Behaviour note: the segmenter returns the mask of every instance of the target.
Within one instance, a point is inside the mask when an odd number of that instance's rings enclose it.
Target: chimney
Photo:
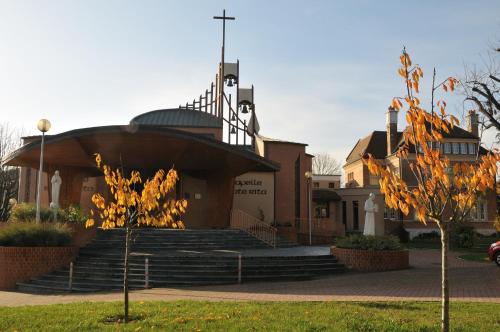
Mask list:
[[[473,110],[469,110],[467,117],[466,115],[467,130],[471,133],[477,137],[479,136],[478,128],[478,124],[479,118],[477,113]]]
[[[391,155],[396,147],[397,143],[398,143],[397,130],[398,111],[394,108],[392,106],[390,107],[389,107],[387,112],[386,115],[387,143],[387,155]]]

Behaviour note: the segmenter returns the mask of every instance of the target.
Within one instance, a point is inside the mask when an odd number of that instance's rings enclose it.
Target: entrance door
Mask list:
[[[359,230],[359,216],[358,201],[354,201],[352,202],[353,212],[353,230]]]
[[[181,175],[182,196],[188,201],[188,207],[186,212],[183,217],[186,228],[192,229],[195,228],[207,228],[208,220],[206,220],[207,210],[207,180],[195,178],[188,175]]]

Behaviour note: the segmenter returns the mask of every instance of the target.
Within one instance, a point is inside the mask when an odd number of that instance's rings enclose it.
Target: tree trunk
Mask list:
[[[131,231],[129,223],[127,223],[126,228],[125,252],[124,259],[124,271],[123,280],[124,302],[124,322],[127,323],[129,319],[129,286],[128,282],[129,268],[129,263],[130,243]]]
[[[449,332],[449,291],[448,268],[448,251],[449,239],[448,228],[446,223],[438,224],[441,234],[441,256],[442,260],[441,264],[442,274],[441,284],[442,282],[441,295],[442,308],[441,321],[441,332]]]

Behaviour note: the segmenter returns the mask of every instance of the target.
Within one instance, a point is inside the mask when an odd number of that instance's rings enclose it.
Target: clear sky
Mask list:
[[[402,82],[396,72],[401,48],[405,45],[414,60],[424,68],[423,101],[428,94],[430,73],[435,65],[439,78],[462,75],[464,64],[479,64],[488,49],[500,40],[500,1],[268,1],[184,1],[42,0],[1,0],[0,8],[0,121],[22,127],[34,135],[37,120],[43,117],[50,119],[55,133],[82,127],[128,123],[133,116],[154,109],[175,107],[200,95],[214,78],[220,55],[221,25],[211,18],[225,10],[237,20],[228,23],[226,62],[240,60],[241,86],[255,84],[256,104],[262,135],[309,144],[308,152],[328,152],[343,161],[357,140],[373,130],[385,130],[385,110],[394,96],[403,94]],[[462,115],[462,97],[451,98],[450,110]],[[490,133],[486,141],[492,142]]]

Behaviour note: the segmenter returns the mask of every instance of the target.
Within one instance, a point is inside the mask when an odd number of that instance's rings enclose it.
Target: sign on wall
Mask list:
[[[235,178],[234,191],[233,208],[241,210],[250,214],[251,215],[268,223],[272,223],[274,220],[274,172],[249,172]]]

